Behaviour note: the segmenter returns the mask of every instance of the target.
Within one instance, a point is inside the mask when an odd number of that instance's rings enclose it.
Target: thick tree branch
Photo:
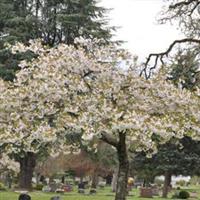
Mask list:
[[[117,148],[118,144],[119,143],[117,139],[111,135],[105,132],[101,132],[100,139],[105,142]]]
[[[200,1],[198,0],[189,0],[187,1],[182,1],[175,4],[169,6],[169,9],[175,9],[182,6],[187,6],[191,4],[192,3],[197,2],[195,3],[200,3]]]
[[[159,53],[153,53],[149,54],[149,56],[147,58],[145,64],[144,62],[144,67],[141,72],[140,75],[141,77],[144,73],[145,78],[148,79],[150,78],[152,70],[156,68],[158,64],[159,59],[161,63],[164,64],[164,60],[163,59],[164,57],[168,57],[169,54],[172,50],[176,44],[189,43],[193,43],[200,44],[200,39],[188,38],[183,38],[185,39],[176,40],[172,42],[166,51]],[[154,59],[154,64],[148,69],[150,61],[151,61],[153,57]]]
[[[192,9],[191,8],[190,15],[188,16],[192,16],[192,15],[197,8],[200,4],[199,0],[197,3],[196,1],[196,3]]]

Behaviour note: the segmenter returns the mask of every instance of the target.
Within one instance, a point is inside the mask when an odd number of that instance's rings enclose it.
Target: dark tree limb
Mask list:
[[[200,44],[200,39],[188,38],[183,38],[185,39],[176,40],[172,42],[166,51],[158,53],[153,53],[149,54],[149,56],[147,58],[145,64],[144,62],[144,67],[141,72],[140,75],[141,77],[144,73],[145,78],[148,79],[150,78],[152,70],[156,68],[158,64],[159,59],[161,63],[164,64],[164,60],[163,59],[164,57],[168,57],[169,54],[173,49],[175,45],[185,43],[193,43]],[[152,66],[148,69],[150,61],[154,58],[154,62],[153,66]]]
[[[190,17],[193,13],[197,8],[200,4],[200,1],[197,1],[193,8],[192,8],[190,12]]]
[[[111,135],[105,132],[101,132],[101,134],[100,139],[105,142],[117,148],[118,144],[119,143],[117,139]]]
[[[182,1],[175,4],[169,6],[169,9],[175,9],[182,6],[187,6],[195,2],[198,3],[200,3],[200,1],[198,0],[188,0],[186,1]]]
[[[178,9],[179,10],[177,14],[180,15],[187,15],[188,17],[192,17],[192,15],[196,9],[197,9],[200,4],[200,1],[198,0],[190,0],[188,1],[183,1],[173,5],[169,6],[169,10],[174,10]]]
[[[164,17],[159,20],[162,24],[166,22],[166,21],[170,21],[179,19],[180,22],[178,23],[182,24],[187,23],[185,22],[189,20],[192,21],[193,19],[193,15],[200,5],[200,0],[183,0],[176,3],[169,5],[168,9],[164,15],[164,16]],[[189,23],[192,24],[189,26],[193,26],[193,23]],[[168,14],[170,15],[165,15],[165,14],[169,13]]]

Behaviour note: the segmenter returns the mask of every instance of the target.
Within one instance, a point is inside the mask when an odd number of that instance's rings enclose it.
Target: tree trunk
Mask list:
[[[61,181],[62,184],[65,184],[65,176],[62,176]]]
[[[80,177],[80,183],[83,183],[84,176],[82,174]]]
[[[143,183],[143,187],[146,187],[146,180],[144,178]]]
[[[36,184],[39,184],[40,182],[40,177],[41,177],[40,173],[36,173]]]
[[[118,169],[115,169],[114,174],[113,172],[112,185],[111,183],[112,188],[112,192],[116,192],[117,181],[118,175]]]
[[[163,191],[162,197],[165,198],[167,198],[168,192],[169,187],[171,182],[171,173],[168,171],[166,171],[165,174],[165,178],[164,182]]]
[[[119,133],[119,142],[117,146],[117,151],[119,163],[119,168],[118,175],[117,186],[115,200],[124,200],[126,199],[127,191],[128,172],[129,167],[128,156],[126,146],[126,134],[124,133]]]
[[[92,177],[92,181],[91,188],[92,188],[96,189],[98,184],[98,175],[94,170]]]
[[[11,189],[12,187],[12,183],[13,179],[12,181],[13,178],[11,174],[10,173],[9,171],[6,177],[6,180],[8,188]]]
[[[24,157],[20,158],[20,166],[19,183],[19,188],[29,190],[33,189],[32,188],[32,183],[31,185],[33,174],[33,173],[36,163],[36,156],[35,154],[31,152],[27,152]]]
[[[112,183],[112,176],[110,175],[108,175],[105,177],[106,181],[106,185],[111,185]]]

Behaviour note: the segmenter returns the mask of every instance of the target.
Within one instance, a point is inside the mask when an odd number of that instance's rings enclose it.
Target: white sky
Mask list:
[[[122,27],[117,30],[117,39],[124,40],[128,42],[123,46],[129,49],[133,53],[139,56],[140,59],[143,59],[148,56],[149,53],[157,52],[165,50],[173,40],[177,38],[180,34],[178,30],[170,25],[159,25],[156,20],[157,15],[161,11],[163,4],[164,6],[163,0],[101,0],[101,6],[108,8],[114,8],[109,14],[110,21],[110,25],[119,26]]]

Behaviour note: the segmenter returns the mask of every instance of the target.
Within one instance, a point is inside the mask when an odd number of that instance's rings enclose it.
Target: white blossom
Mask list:
[[[150,80],[146,80],[138,75],[131,67],[135,65],[133,56],[123,50],[119,50],[114,46],[103,46],[99,48],[91,43],[88,51],[81,47],[77,48],[61,44],[54,48],[43,47],[39,41],[33,42],[28,46],[18,44],[12,48],[13,52],[30,50],[38,54],[38,57],[29,62],[22,61],[21,65],[22,69],[16,74],[16,80],[12,83],[6,83],[0,80],[0,120],[1,124],[0,131],[0,146],[7,145],[7,151],[17,152],[21,147],[25,151],[30,151],[37,152],[42,145],[46,144],[48,150],[55,155],[60,151],[71,151],[72,147],[65,140],[66,135],[78,129],[82,131],[82,139],[90,141],[95,136],[104,131],[116,137],[119,131],[126,133],[127,139],[127,144],[130,148],[135,147],[139,150],[144,149],[146,150],[151,149],[156,150],[156,145],[152,139],[153,134],[158,135],[162,143],[173,137],[181,138],[185,133],[199,140],[200,122],[199,124],[200,114],[199,109],[200,105],[199,98],[199,90],[195,93],[177,88],[166,80],[162,72]],[[116,66],[123,61],[130,65],[126,70]]]

